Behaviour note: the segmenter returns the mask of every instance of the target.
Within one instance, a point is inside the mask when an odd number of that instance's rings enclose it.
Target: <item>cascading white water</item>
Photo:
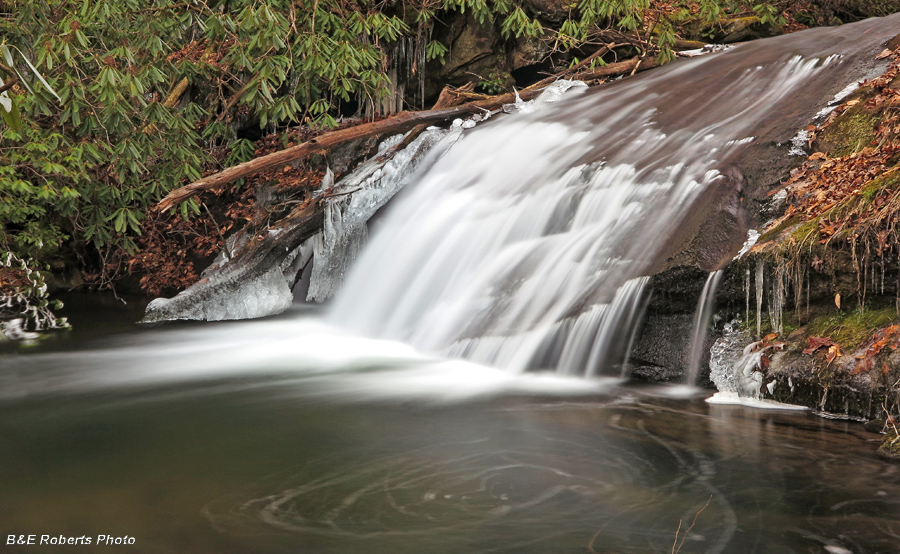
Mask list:
[[[470,132],[395,202],[331,308],[330,321],[366,334],[403,340],[425,350],[466,357],[474,361],[518,371],[541,366],[572,374],[597,374],[620,362],[628,347],[647,275],[701,194],[725,180],[720,171],[727,159],[752,139],[755,122],[814,75],[841,63],[839,56],[779,55],[765,63],[749,65],[734,55],[724,79],[697,105],[666,97],[665,91],[675,79],[689,80],[707,64],[714,64],[728,53],[683,62],[656,76],[568,99],[559,107],[537,109]]]
[[[331,307],[329,319],[339,327],[378,337],[398,339],[426,352],[463,357],[514,372],[538,368],[583,375],[621,373],[649,291],[647,276],[669,267],[695,263],[709,270],[726,260],[741,232],[744,170],[750,196],[779,177],[784,165],[775,158],[779,149],[787,157],[791,138],[849,83],[871,72],[871,61],[896,30],[898,17],[743,44],[727,51],[676,63],[643,75],[572,95],[556,106],[512,104],[499,121],[462,132],[460,140],[439,156],[402,152],[381,169],[366,163],[326,207],[326,229],[317,245],[310,297],[327,298],[339,285],[346,264],[367,236],[364,221],[403,184],[410,183],[394,202]],[[261,251],[214,269],[211,277],[172,299],[152,302],[145,320],[258,318],[288,307],[291,299],[289,284],[308,259],[286,255],[308,230],[289,221],[274,233],[286,232],[277,252]]]

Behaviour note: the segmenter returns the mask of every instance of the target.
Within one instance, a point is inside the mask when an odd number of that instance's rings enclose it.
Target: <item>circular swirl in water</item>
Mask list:
[[[220,531],[233,532],[241,528],[264,526],[306,534],[364,537],[431,533],[489,525],[504,525],[504,520],[515,519],[515,526],[547,526],[549,519],[581,518],[586,513],[596,515],[605,511],[603,506],[615,501],[619,489],[631,485],[640,478],[635,468],[636,460],[619,458],[615,448],[604,451],[569,442],[550,440],[546,446],[521,447],[500,451],[473,451],[472,444],[436,446],[341,469],[265,496],[244,500],[236,498],[221,499],[204,509],[207,516]],[[303,480],[299,475],[290,480]]]

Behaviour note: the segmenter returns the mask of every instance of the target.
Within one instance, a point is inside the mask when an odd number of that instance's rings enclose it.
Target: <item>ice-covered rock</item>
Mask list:
[[[745,331],[736,331],[725,335],[716,341],[710,351],[710,358],[711,380],[720,392],[730,392],[735,393],[742,397],[761,398],[763,394],[763,384],[766,380],[761,365],[761,360],[766,350],[762,342],[754,342],[749,332]]]
[[[206,288],[205,292],[195,293],[190,297],[184,296],[187,292],[183,292],[171,299],[156,298],[148,305],[144,322],[148,323],[173,320],[196,320],[215,321],[257,318],[282,312],[290,306],[293,298],[288,282],[280,267],[274,267],[270,270],[247,279],[235,280],[224,283],[222,288]]]

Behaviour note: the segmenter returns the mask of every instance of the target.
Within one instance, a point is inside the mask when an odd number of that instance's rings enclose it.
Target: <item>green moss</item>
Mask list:
[[[826,315],[816,317],[809,322],[808,328],[810,336],[818,336],[829,337],[842,348],[845,352],[857,347],[870,339],[875,331],[886,326],[896,319],[897,315],[895,308],[885,308],[874,310],[867,310],[839,311]]]
[[[898,436],[896,432],[892,431],[885,435],[879,450],[882,454],[892,458],[900,458],[900,436]]]
[[[872,180],[860,190],[860,195],[869,201],[874,200],[882,190],[896,190],[900,184],[900,172],[895,171]]]
[[[762,234],[757,241],[758,245],[777,238],[784,230],[801,223],[803,219],[798,215],[794,215],[781,223],[772,229]]]
[[[782,325],[783,331],[782,336],[786,336],[802,326],[795,310],[786,311],[783,313],[782,320]]]
[[[839,118],[827,131],[827,142],[831,145],[829,153],[831,157],[847,156],[869,145],[875,139],[875,128],[878,122],[878,117],[861,111],[855,111]]]
[[[858,217],[865,220],[870,211],[875,200],[885,191],[892,191],[900,185],[900,172],[893,172],[879,177],[869,182],[860,189],[858,194],[851,195],[840,203],[820,215],[831,221],[845,220],[850,217]],[[855,227],[847,226],[834,236],[838,238],[846,238],[857,232]],[[799,236],[798,240],[810,233],[808,228],[798,228],[795,234]],[[818,234],[813,234],[809,238],[818,238]]]
[[[792,231],[790,235],[794,243],[801,244],[806,244],[816,242],[819,237],[819,230],[820,218],[817,217],[800,225]]]

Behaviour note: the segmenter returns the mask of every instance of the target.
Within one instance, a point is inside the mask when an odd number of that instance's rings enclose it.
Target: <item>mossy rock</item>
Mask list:
[[[900,437],[894,430],[885,435],[879,448],[879,454],[884,457],[894,460],[900,461]]]
[[[782,234],[785,231],[801,224],[803,219],[798,215],[794,215],[773,228],[763,233],[757,240],[757,244],[762,244],[779,238]]]
[[[537,17],[553,23],[562,23],[569,15],[571,2],[564,0],[523,0],[523,4],[530,13]]]
[[[897,317],[896,308],[890,307],[881,309],[853,310],[839,310],[830,314],[816,317],[810,320],[807,326],[811,336],[829,337],[840,346],[845,352],[849,352],[869,340],[874,332],[891,324]]]
[[[854,99],[860,101],[856,105],[845,111],[818,136],[814,144],[814,149],[828,153],[831,158],[846,156],[869,146],[875,137],[875,130],[881,119],[879,111],[866,109],[866,103],[873,95],[873,91],[865,90],[855,95]]]

